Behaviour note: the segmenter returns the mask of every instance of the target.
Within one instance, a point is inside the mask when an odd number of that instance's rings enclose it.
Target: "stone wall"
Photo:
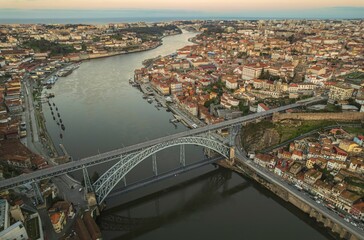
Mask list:
[[[346,122],[355,121],[364,121],[364,112],[346,112],[344,113],[274,113],[273,116],[273,122],[277,122],[287,120],[306,120],[317,121],[321,120],[336,121],[342,121]]]
[[[302,201],[284,189],[279,186],[272,183],[268,181],[255,172],[251,167],[243,162],[236,159],[233,165],[225,160],[216,162],[221,166],[232,170],[245,175],[253,179],[274,193],[282,199],[287,202],[291,203],[299,209],[313,218],[318,222],[322,223],[326,228],[331,229],[331,231],[335,233],[343,239],[354,240],[359,240],[360,238],[351,233],[347,231],[345,227],[338,224],[334,222],[329,218],[325,217],[321,212],[311,207],[306,202]],[[235,167],[239,164],[239,168]]]

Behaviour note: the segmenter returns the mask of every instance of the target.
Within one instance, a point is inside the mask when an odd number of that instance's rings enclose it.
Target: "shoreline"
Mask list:
[[[58,152],[54,142],[52,138],[49,134],[48,130],[46,126],[46,120],[43,112],[41,107],[40,111],[37,112],[37,121],[42,124],[39,124],[39,127],[44,135],[41,139],[42,139],[42,145],[44,149],[51,152],[53,156],[45,156],[41,155],[41,156],[49,158],[49,160],[53,162],[54,161],[50,159],[60,158],[61,157]],[[102,58],[112,57],[114,56],[141,52],[153,50],[163,45],[163,43],[162,39],[166,37],[174,36],[179,35],[184,33],[182,32],[183,33],[178,33],[160,37],[159,39],[159,43],[149,48],[145,49],[137,49],[125,52],[126,51],[120,52],[113,52],[104,54],[94,55],[86,54],[90,58],[78,59],[70,60],[67,62],[81,62],[86,60],[90,60]],[[42,104],[39,99],[37,102],[42,106]],[[42,88],[43,92],[44,88]],[[49,153],[46,155],[50,155]]]
[[[78,62],[87,60],[91,60],[95,59],[111,57],[119,55],[142,52],[152,50],[157,48],[164,44],[163,43],[162,39],[166,37],[174,36],[178,35],[183,34],[183,32],[181,33],[177,33],[164,36],[162,36],[159,38],[159,42],[155,45],[148,48],[142,49],[136,49],[128,51],[129,50],[120,51],[116,52],[100,53],[90,53],[80,54],[76,56],[72,57],[65,57],[66,59],[68,58],[68,62]]]

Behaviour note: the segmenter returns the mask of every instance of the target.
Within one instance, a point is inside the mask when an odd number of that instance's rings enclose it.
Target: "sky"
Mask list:
[[[0,0],[0,18],[4,19],[9,18],[58,18],[117,17],[213,17],[246,17],[309,18],[363,18],[364,14],[364,0],[260,0],[183,0],[179,1],[173,0],[57,0]]]

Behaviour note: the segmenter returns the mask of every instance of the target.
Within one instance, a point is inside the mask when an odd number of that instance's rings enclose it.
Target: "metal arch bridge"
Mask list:
[[[96,182],[92,184],[88,181],[87,177],[85,177],[85,184],[87,181],[88,187],[88,191],[95,192],[98,202],[99,203],[103,202],[107,196],[118,183],[135,167],[144,160],[151,156],[152,156],[154,174],[157,175],[158,174],[157,170],[156,153],[170,147],[177,146],[181,146],[180,157],[180,162],[182,166],[185,166],[184,145],[197,145],[211,149],[225,157],[229,159],[230,153],[230,147],[227,146],[217,141],[206,136],[193,136],[187,137],[179,138],[157,144],[142,150],[138,152],[134,152],[120,157],[120,160],[115,164],[99,178]],[[84,176],[87,176],[87,172],[85,172]]]
[[[0,190],[12,188],[27,183],[33,183],[41,180],[79,170],[84,169],[89,166],[100,164],[114,160],[120,160],[120,158],[147,148],[157,144],[170,141],[181,138],[192,136],[197,136],[206,133],[213,132],[220,129],[224,129],[232,127],[239,126],[244,123],[258,119],[270,116],[274,113],[284,111],[293,108],[295,108],[322,101],[322,98],[319,98],[309,101],[291,104],[266,111],[249,115],[215,124],[206,126],[167,136],[148,141],[114,150],[78,160],[45,169],[43,169],[16,177],[0,181]]]

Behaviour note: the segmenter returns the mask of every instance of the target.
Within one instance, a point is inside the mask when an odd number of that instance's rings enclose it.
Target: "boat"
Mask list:
[[[63,138],[63,134],[61,132],[60,134],[60,138]]]
[[[142,97],[143,99],[147,99],[148,97],[145,93]]]
[[[62,130],[65,130],[65,127],[63,123],[61,126]]]
[[[57,113],[58,117],[60,117],[60,115],[61,114]]]
[[[180,121],[177,119],[171,119],[169,120],[171,123],[175,123]]]
[[[151,104],[153,101],[153,99],[152,98],[148,98],[147,101],[147,102]]]
[[[55,103],[53,103],[53,106],[55,106]]]
[[[49,102],[48,103],[48,104],[51,108],[51,103]]]
[[[58,107],[56,107],[56,111],[58,111]]]
[[[51,114],[54,115],[53,111],[51,111]]]
[[[60,123],[62,123],[62,119],[59,119]]]
[[[53,115],[53,120],[57,120],[56,119]]]

